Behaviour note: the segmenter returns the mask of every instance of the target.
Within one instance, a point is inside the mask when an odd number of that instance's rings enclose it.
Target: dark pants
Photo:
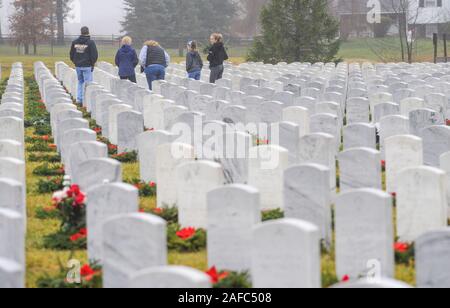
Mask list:
[[[136,76],[137,75],[133,75],[131,76],[120,76],[120,79],[123,80],[128,80],[134,83],[137,83]]]
[[[210,77],[210,83],[215,83],[217,80],[222,79],[224,70],[224,66],[222,65],[218,65],[220,66],[212,67],[209,69],[211,70]]]
[[[148,86],[149,84],[149,89],[152,90],[152,85],[153,81],[160,80],[164,80],[165,78],[165,67],[161,65],[150,65],[145,69],[145,73],[147,78]]]
[[[190,72],[188,74],[188,78],[192,79],[197,80],[197,81],[201,79],[201,72],[199,69],[198,71]]]

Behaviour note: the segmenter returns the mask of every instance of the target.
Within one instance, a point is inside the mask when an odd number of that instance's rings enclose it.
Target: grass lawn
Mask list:
[[[378,62],[402,62],[400,42],[398,38],[387,37],[387,38],[372,39],[374,38],[352,40],[342,43],[341,48],[338,55],[346,61],[353,62],[361,62],[365,61]],[[433,61],[433,45],[432,40],[424,39],[419,39],[414,46],[413,58],[415,62]],[[443,56],[443,46],[441,42],[440,43],[438,56]]]
[[[26,243],[27,259],[27,287],[36,287],[37,279],[45,275],[58,275],[61,263],[64,267],[70,257],[77,259],[83,263],[87,262],[87,255],[85,251],[76,251],[73,256],[68,252],[43,249],[43,237],[56,231],[59,227],[57,220],[41,220],[36,217],[37,209],[50,205],[51,199],[51,194],[38,194],[35,187],[40,177],[33,175],[33,170],[42,163],[27,161],[27,193],[28,221],[28,230]],[[69,62],[64,50],[58,48],[54,56],[46,55],[46,50],[42,51],[43,55],[31,56],[17,56],[15,48],[0,46],[0,62],[3,67],[3,77],[8,76],[11,63],[16,62],[23,62],[26,76],[31,76],[33,72],[33,62],[42,60],[49,68],[53,69],[55,60]],[[197,253],[185,253],[169,252],[169,264],[185,265],[207,271],[207,258],[205,250]],[[340,55],[349,60],[371,60],[376,61],[362,41],[344,43]],[[325,253],[322,258],[322,268],[324,285],[328,285],[336,281],[334,253]],[[405,266],[399,265],[396,269],[396,278],[411,284],[415,284],[415,276],[414,265]],[[123,180],[139,178],[138,163],[123,164]],[[113,48],[100,49],[101,60],[112,62],[114,54]],[[141,198],[141,208],[150,209],[155,208],[155,198]],[[29,137],[33,135],[35,128],[28,128],[25,133]],[[238,63],[245,60],[241,57],[231,59]],[[423,49],[427,50],[428,46],[424,41]],[[174,58],[174,61],[180,61],[182,58]],[[27,160],[29,155],[27,152]]]
[[[358,39],[342,42],[338,56],[344,60],[350,62],[362,62],[366,61],[377,62],[397,62],[402,61],[400,50],[401,50],[399,40],[396,38],[387,37],[389,38],[372,39]],[[16,47],[8,45],[0,45],[0,63],[3,67],[3,77],[8,76],[10,64],[19,61],[23,62],[28,72],[32,65],[36,61],[42,61],[51,69],[55,61],[61,61],[70,62],[68,58],[69,47],[54,47],[53,51],[47,46],[39,46],[37,55],[23,56],[18,54]],[[420,39],[415,44],[413,56],[415,61],[433,61],[433,47],[432,40],[426,39]],[[115,54],[117,50],[117,46],[107,45],[98,45],[100,60],[104,61],[113,62]],[[231,62],[238,64],[244,62],[248,50],[244,47],[229,47],[229,53],[231,58]],[[174,62],[179,62],[185,59],[178,56],[178,50],[168,50]],[[439,42],[439,56],[443,56],[443,47],[442,42]]]

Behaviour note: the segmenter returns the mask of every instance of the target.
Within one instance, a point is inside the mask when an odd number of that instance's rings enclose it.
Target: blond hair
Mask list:
[[[151,40],[147,41],[145,43],[146,46],[155,47],[159,47],[160,45],[157,41]]]
[[[215,41],[220,43],[223,42],[223,35],[220,33],[214,33],[210,36],[213,37]]]
[[[132,38],[130,36],[127,36],[123,37],[121,42],[123,46],[124,45],[132,45]]]

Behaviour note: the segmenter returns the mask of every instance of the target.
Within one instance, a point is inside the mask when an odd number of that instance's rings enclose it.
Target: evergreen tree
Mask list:
[[[164,43],[170,42],[172,45],[176,45],[183,50],[188,39],[198,39],[203,38],[207,41],[210,33],[218,31],[219,32],[228,33],[232,18],[235,12],[233,0],[125,0],[125,9],[126,13],[123,23],[122,21],[123,32],[133,37],[138,42],[142,42],[148,39],[160,39]]]
[[[163,37],[168,34],[166,24],[167,26],[167,21],[165,20],[169,14],[165,1],[159,0],[124,0],[125,4],[125,12],[126,12],[124,21],[122,22],[123,32],[132,36],[136,43],[141,43],[151,38]]]
[[[0,15],[0,44],[4,43],[3,42],[2,26],[2,22],[1,17]],[[0,0],[0,10],[2,9],[3,5],[3,4],[2,0]]]
[[[197,29],[197,34],[200,38],[200,36],[209,36],[210,33],[217,32],[228,34],[229,33],[231,22],[236,12],[236,7],[234,1],[226,0],[192,0],[194,1],[198,1],[199,10],[199,14],[198,18],[201,24],[200,28]]]
[[[273,0],[264,7],[261,14],[262,36],[256,39],[253,47],[250,52],[248,57],[250,61],[262,61],[268,63],[288,62],[289,63],[300,61],[307,62],[323,62],[336,61],[336,56],[339,50],[340,42],[337,38],[339,31],[339,24],[328,12],[328,0]]]

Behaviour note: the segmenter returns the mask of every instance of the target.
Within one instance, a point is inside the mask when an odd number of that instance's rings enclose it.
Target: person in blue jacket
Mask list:
[[[122,80],[129,80],[134,83],[136,83],[136,76],[135,69],[139,62],[137,54],[135,50],[132,46],[132,40],[130,36],[125,36],[122,40],[122,47],[118,51],[116,55],[115,62],[119,69],[119,75]]]

